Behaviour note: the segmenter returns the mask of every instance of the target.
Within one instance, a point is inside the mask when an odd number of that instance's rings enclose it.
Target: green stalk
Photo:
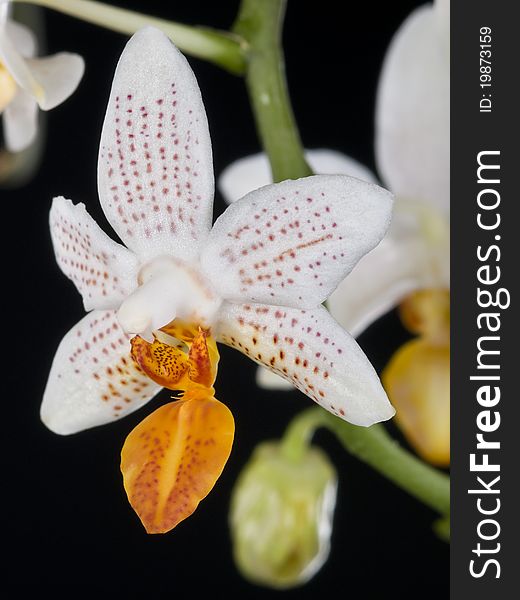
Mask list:
[[[302,443],[309,442],[315,428],[325,427],[334,433],[345,448],[353,455],[368,464],[388,479],[446,518],[450,510],[450,484],[448,476],[422,461],[403,448],[387,434],[386,430],[380,425],[374,425],[368,428],[352,425],[319,408],[312,408],[298,415],[291,423],[284,436],[283,443],[288,452],[299,453]]]
[[[312,173],[304,157],[303,149],[292,110],[286,82],[283,55],[281,44],[281,34],[286,4],[286,0],[242,0],[238,17],[232,30],[248,43],[247,57],[248,61],[245,78],[261,143],[270,161],[274,181],[304,177]]]
[[[307,450],[315,431],[322,423],[322,417],[319,410],[308,410],[301,413],[291,420],[283,436],[281,443],[281,450],[285,457],[296,462],[300,462],[304,456]]]
[[[131,35],[144,26],[151,25],[160,29],[169,36],[179,49],[192,56],[210,61],[235,74],[242,74],[245,68],[244,43],[238,35],[205,27],[193,27],[154,17],[90,0],[15,0],[13,1],[33,4],[48,8],[118,32]]]

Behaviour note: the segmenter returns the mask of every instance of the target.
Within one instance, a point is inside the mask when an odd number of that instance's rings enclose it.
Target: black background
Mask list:
[[[48,136],[41,168],[31,183],[15,191],[2,191],[4,305],[3,310],[4,367],[2,377],[4,464],[2,489],[4,526],[14,532],[3,545],[10,559],[2,586],[10,599],[51,592],[54,598],[75,598],[94,593],[99,597],[184,597],[186,593],[222,595],[233,591],[247,598],[262,598],[280,594],[245,582],[233,565],[227,523],[229,496],[236,477],[258,441],[280,436],[292,416],[311,403],[302,394],[259,391],[254,384],[255,365],[233,350],[222,347],[216,395],[233,409],[237,427],[234,451],[220,480],[192,517],[166,536],[147,536],[127,502],[119,473],[119,453],[127,433],[148,413],[169,397],[164,391],[146,407],[119,422],[68,437],[59,437],[46,430],[39,420],[39,405],[53,355],[62,335],[84,314],[80,295],[55,266],[46,219],[53,195],[61,195],[86,204],[91,215],[110,232],[97,201],[96,164],[100,131],[115,65],[127,38],[49,11],[46,15],[48,54],[67,49],[82,54],[86,61],[86,75],[73,97],[48,115]],[[305,147],[334,147],[373,168],[373,115],[376,85],[384,53],[393,33],[417,2],[344,3],[324,0],[317,2],[289,2],[284,40],[289,84]],[[401,598],[447,597],[449,548],[430,531],[435,514],[349,455],[329,433],[319,431],[315,441],[327,450],[341,475],[330,559],[317,576],[306,586],[286,593],[291,598],[314,598],[321,593],[373,598],[382,593]],[[259,149],[243,81],[211,65],[190,59],[204,97],[211,131],[216,174],[235,159]],[[238,2],[160,2],[128,2],[124,5],[183,22],[228,28],[236,13]],[[379,370],[406,336],[393,312],[376,324],[359,340]],[[221,198],[216,196],[215,214],[225,209]]]

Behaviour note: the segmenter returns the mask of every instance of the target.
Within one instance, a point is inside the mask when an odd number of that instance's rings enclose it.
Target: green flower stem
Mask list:
[[[160,29],[171,38],[182,51],[195,57],[207,60],[216,64],[235,74],[242,74],[245,68],[244,43],[236,34],[218,31],[210,28],[189,26],[108,5],[103,3],[89,0],[15,0],[13,1],[33,4],[52,9],[97,25],[125,34],[132,34],[139,29],[147,25],[152,25]]]
[[[319,410],[308,410],[301,413],[291,421],[285,432],[281,442],[281,450],[284,456],[288,459],[297,462],[304,457],[316,428],[322,425],[322,416]]]
[[[342,444],[350,453],[368,464],[398,486],[443,516],[448,517],[450,508],[450,490],[449,477],[417,458],[392,439],[381,425],[374,425],[368,428],[352,425],[319,408],[312,408],[298,415],[291,423],[283,439],[283,444],[287,452],[297,456],[303,443],[309,442],[314,430],[319,427],[325,427],[334,433]]]
[[[281,34],[286,4],[286,0],[242,0],[238,17],[232,29],[248,43],[246,81],[258,132],[264,149],[270,161],[273,180],[295,179],[313,174],[305,161],[303,149],[292,110],[286,83],[283,55],[281,47]]]

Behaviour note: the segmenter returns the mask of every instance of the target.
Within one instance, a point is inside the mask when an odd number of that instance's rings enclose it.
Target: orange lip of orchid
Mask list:
[[[230,454],[234,435],[234,422],[232,414],[226,406],[214,398],[214,384],[219,356],[215,341],[205,329],[174,321],[154,334],[154,340],[151,344],[139,336],[132,338],[132,358],[151,379],[164,387],[181,391],[182,398],[159,408],[140,423],[127,437],[121,455],[121,469],[128,498],[148,533],[165,533],[192,514],[200,502],[212,489],[221,473]]]

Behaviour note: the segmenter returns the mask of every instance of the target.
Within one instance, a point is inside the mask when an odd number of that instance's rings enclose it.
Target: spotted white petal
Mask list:
[[[449,227],[444,218],[432,213],[417,213],[409,209],[414,203],[401,202],[398,200],[395,205],[392,222],[386,236],[379,245],[361,259],[349,275],[328,298],[327,305],[331,313],[340,324],[354,336],[359,335],[371,324],[402,301],[405,296],[416,290],[427,288],[450,288],[449,235]]]
[[[272,183],[272,177],[269,162],[265,153],[260,153],[236,160],[224,170],[218,180],[218,187],[225,200],[229,204],[241,198],[251,191]],[[347,175],[373,183],[377,182],[371,171],[358,162],[339,152],[327,149],[305,150],[305,157],[313,172],[317,174]]]
[[[425,264],[425,245],[417,238],[397,238],[389,233],[378,246],[362,258],[349,275],[328,298],[327,305],[331,313],[340,324],[355,337],[361,333],[371,324],[398,304],[407,294],[422,287],[424,279],[422,269]]]
[[[265,186],[251,193],[228,207],[215,223],[201,258],[202,269],[220,296],[235,302],[258,302],[305,308],[312,308],[324,301],[364,254],[373,248],[383,236],[389,224],[392,204],[391,194],[378,186],[349,177],[330,175],[312,177]]]
[[[128,43],[117,66],[102,133],[98,167],[98,182],[100,199],[107,218],[126,245],[145,259],[167,254],[186,260],[195,259],[211,225],[214,187],[211,146],[206,116],[197,82],[186,60],[163,33],[153,27],[146,27],[135,34]]]
[[[62,52],[48,57],[27,59],[26,64],[33,78],[38,84],[40,91],[34,95],[39,105],[42,110],[49,110],[54,108],[65,101],[76,89],[84,73],[84,61],[82,57],[72,53]]]
[[[139,260],[133,253],[111,239],[102,231],[86,210],[83,204],[74,205],[71,201],[62,197],[54,198],[49,218],[51,235],[57,262],[64,274],[71,279],[83,298],[85,310],[118,308],[122,301],[138,287]]]
[[[257,363],[261,364],[290,381],[301,391],[331,412],[354,424],[366,426],[391,418],[395,413],[369,360],[352,337],[344,331],[322,306],[310,311],[256,304],[242,305],[226,303],[221,309],[216,330],[217,340],[241,351]]]
[[[36,53],[37,46],[36,37],[31,29],[22,24],[12,21],[7,21],[6,26],[6,31],[16,50],[25,58],[33,57]]]
[[[113,311],[93,311],[85,317],[65,335],[55,355],[41,407],[41,417],[46,426],[57,434],[66,435],[116,420],[136,410],[153,397],[161,389],[139,369],[130,356],[130,341],[118,324]]]
[[[37,134],[38,122],[38,107],[36,102],[30,94],[22,89],[18,89],[16,95],[5,109],[2,115],[3,121],[3,133],[7,149],[12,152],[20,152],[29,146],[34,140]]]
[[[376,115],[376,153],[379,170],[386,184],[397,196],[428,203],[445,212],[449,211],[450,119],[449,96],[449,48],[444,37],[439,32],[438,15],[433,6],[424,6],[415,10],[400,28],[393,40],[386,56],[378,92]]]

